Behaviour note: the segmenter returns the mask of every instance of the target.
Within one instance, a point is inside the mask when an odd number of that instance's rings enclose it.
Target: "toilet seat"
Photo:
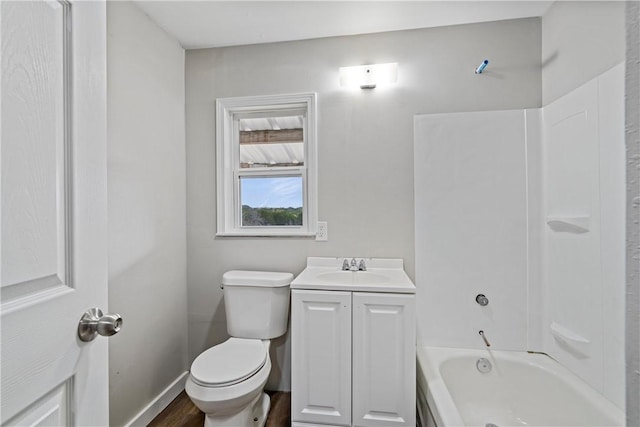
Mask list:
[[[205,387],[224,387],[239,383],[252,376],[264,366],[267,358],[267,352],[265,346],[261,340],[236,338],[231,337],[226,341],[207,350],[198,356],[193,363],[191,369],[191,377],[195,383]]]

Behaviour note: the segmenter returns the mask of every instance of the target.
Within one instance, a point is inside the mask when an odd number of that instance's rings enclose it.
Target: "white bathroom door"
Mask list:
[[[1,342],[1,424],[26,426],[77,425],[108,425],[108,350],[106,337],[99,337],[92,342],[81,342],[77,336],[77,324],[84,311],[92,307],[107,309],[106,160],[106,6],[104,2],[89,1],[39,0],[35,1],[2,1],[0,6],[2,70],[1,85],[1,250],[0,254]]]

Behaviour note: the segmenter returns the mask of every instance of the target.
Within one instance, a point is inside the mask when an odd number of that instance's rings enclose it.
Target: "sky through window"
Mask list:
[[[302,207],[303,203],[302,190],[302,177],[297,176],[291,177],[290,176],[284,177],[242,177],[240,181],[241,187],[241,204],[256,208],[262,207],[271,208],[297,208]]]

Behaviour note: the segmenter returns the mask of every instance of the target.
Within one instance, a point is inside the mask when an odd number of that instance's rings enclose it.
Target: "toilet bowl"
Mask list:
[[[271,370],[271,361],[269,355],[270,339],[283,335],[286,331],[289,305],[289,285],[294,276],[289,273],[242,271],[230,271],[223,275],[223,288],[228,332],[231,337],[224,342],[206,350],[195,359],[185,386],[185,391],[192,401],[205,415],[205,427],[264,427],[271,400],[263,390]]]
[[[268,351],[270,344],[269,340],[230,338],[229,340],[202,353],[194,362],[185,388],[187,393],[196,406],[206,414],[205,423],[206,427],[223,426],[263,426],[270,406],[269,398],[263,391],[271,369],[271,363]]]

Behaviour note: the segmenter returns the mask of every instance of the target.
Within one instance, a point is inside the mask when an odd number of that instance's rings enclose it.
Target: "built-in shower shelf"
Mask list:
[[[579,234],[589,232],[590,216],[586,215],[578,216],[558,216],[548,215],[546,221],[546,222],[550,229],[556,232],[563,232]]]
[[[590,346],[590,340],[567,328],[553,321],[550,326],[551,333],[557,340],[561,341],[575,349],[584,354],[588,354],[589,344]]]

